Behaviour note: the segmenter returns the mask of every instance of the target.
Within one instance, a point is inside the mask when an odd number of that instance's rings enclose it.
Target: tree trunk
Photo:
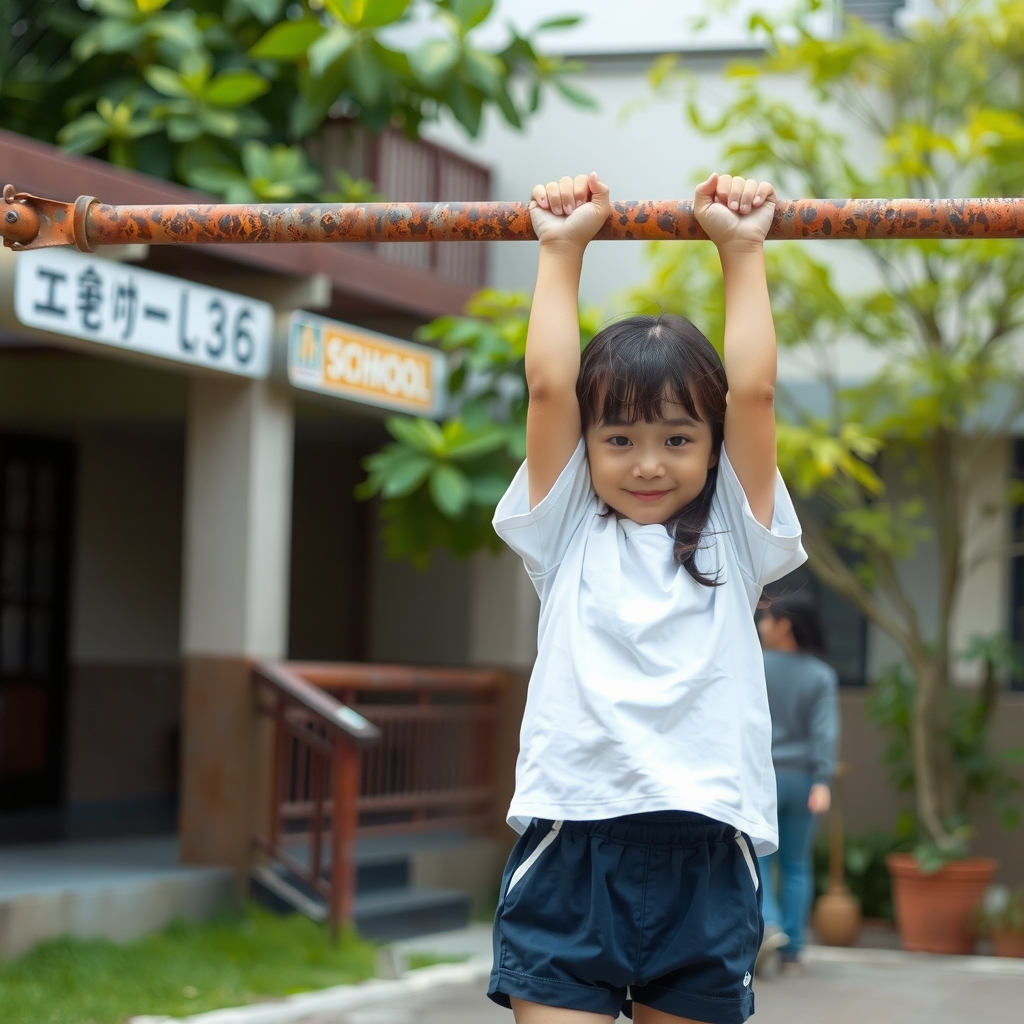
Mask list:
[[[911,735],[916,807],[919,819],[933,841],[942,849],[949,849],[956,841],[946,828],[944,818],[953,809],[947,804],[952,791],[952,783],[946,736],[946,689],[948,682],[943,667],[945,659],[925,656],[919,652],[911,660],[918,682],[911,722]]]

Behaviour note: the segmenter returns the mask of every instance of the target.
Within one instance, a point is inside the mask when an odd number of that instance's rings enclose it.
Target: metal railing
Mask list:
[[[503,673],[476,670],[419,668],[368,664],[262,663],[253,670],[263,712],[273,717],[274,733],[269,834],[255,837],[254,846],[326,902],[333,928],[353,921],[356,877],[356,844],[358,837],[408,834],[433,829],[482,829],[494,822],[494,733],[498,702],[507,682]]]
[[[326,242],[381,242],[427,246],[440,242],[521,241],[535,239],[527,202],[312,204],[243,204],[139,206],[107,206],[90,196],[82,196],[74,203],[64,203],[18,192],[9,184],[2,191],[6,210],[0,218],[0,235],[7,246],[19,250],[71,244],[83,251],[93,251],[99,246],[123,244]],[[853,239],[983,239],[1024,237],[1024,198],[974,198],[970,199],[806,199],[777,201],[768,240]],[[611,215],[594,237],[600,240],[698,240],[708,238],[695,218],[691,201],[613,201]]]

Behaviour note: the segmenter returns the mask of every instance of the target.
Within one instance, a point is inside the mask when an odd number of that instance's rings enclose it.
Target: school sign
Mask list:
[[[289,328],[288,361],[288,379],[296,387],[379,407],[430,417],[439,416],[444,409],[446,366],[443,354],[428,347],[404,341],[298,310],[292,315]]]
[[[270,372],[273,323],[272,306],[245,296],[63,248],[46,248],[17,254],[15,266],[15,312],[18,320],[26,326],[142,355],[253,378],[265,378]]]

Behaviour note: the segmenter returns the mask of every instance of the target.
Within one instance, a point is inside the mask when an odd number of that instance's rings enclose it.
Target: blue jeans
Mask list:
[[[808,916],[813,892],[813,878],[811,849],[816,827],[816,818],[806,806],[813,780],[808,774],[779,771],[777,775],[779,850],[775,853],[759,859],[763,888],[763,915],[765,924],[778,926],[789,938],[789,943],[781,951],[784,955],[795,956],[802,950],[805,924]],[[779,895],[775,891],[775,865],[778,869]]]

